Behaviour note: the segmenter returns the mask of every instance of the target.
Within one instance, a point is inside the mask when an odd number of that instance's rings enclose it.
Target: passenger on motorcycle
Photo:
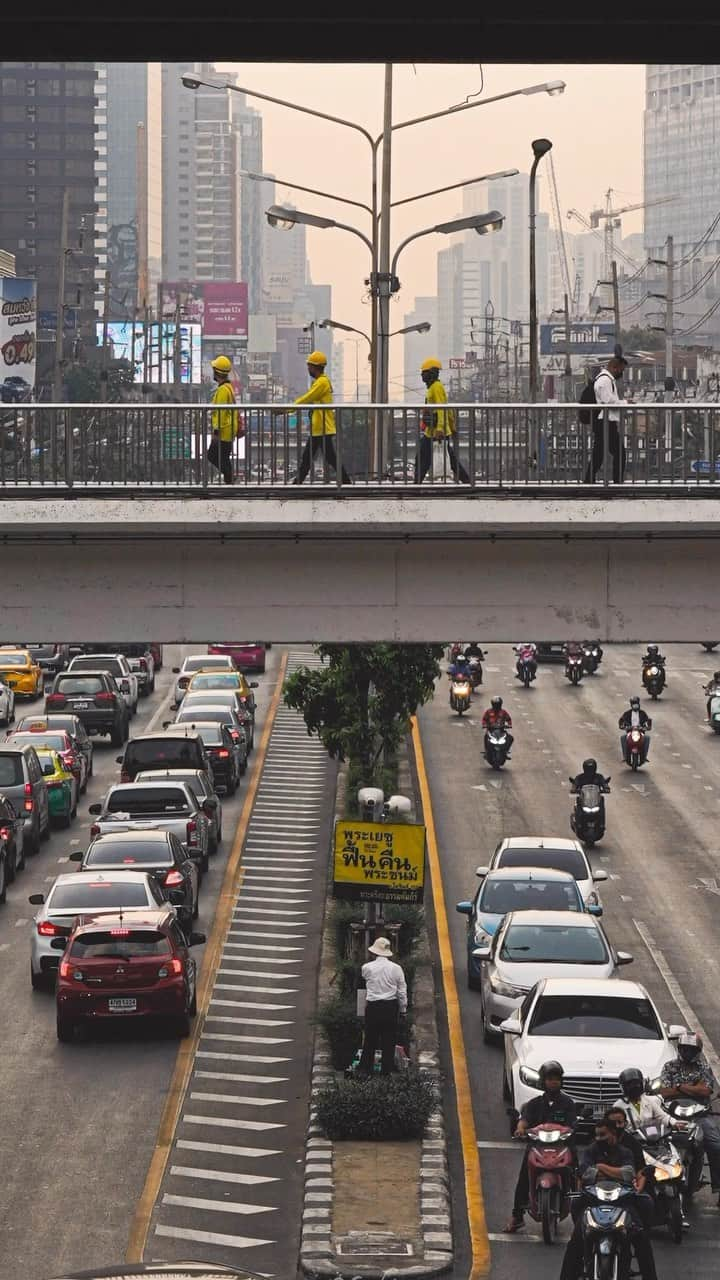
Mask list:
[[[708,721],[710,720],[711,714],[711,700],[720,693],[720,671],[716,671],[711,681],[707,685],[703,687],[707,698],[706,708]]]
[[[469,665],[467,657],[463,653],[459,653],[448,669],[448,674],[451,679],[455,679],[464,677],[469,679]]]
[[[636,1197],[627,1210],[635,1220],[636,1230],[631,1237],[642,1280],[657,1280],[654,1258],[649,1236],[653,1213],[652,1199],[644,1193],[645,1181],[644,1173],[635,1174],[635,1161],[632,1151],[626,1146],[619,1143],[619,1132],[607,1113],[595,1126],[595,1141],[586,1148],[580,1157],[580,1173],[583,1186],[593,1185],[598,1181],[618,1182],[624,1185],[635,1187]],[[572,1212],[575,1226],[564,1256],[559,1280],[578,1280],[583,1273],[584,1261],[584,1249],[582,1227],[582,1217],[588,1201],[582,1195],[573,1203]]]
[[[718,1087],[714,1074],[702,1051],[703,1045],[701,1037],[692,1033],[687,1033],[678,1039],[678,1057],[662,1067],[660,1096],[667,1100],[679,1097],[684,1097],[707,1103],[716,1092]],[[697,1118],[703,1134],[703,1141],[710,1171],[712,1191],[718,1194],[718,1205],[720,1209],[720,1130],[717,1119],[713,1114]]]
[[[486,655],[478,642],[470,642],[466,647],[464,651],[464,655],[466,659],[477,658],[482,661],[486,656]]]
[[[583,761],[582,772],[578,774],[572,779],[571,794],[578,794],[583,786],[588,785],[598,785],[603,793],[609,794],[609,780],[597,770],[597,764],[594,758],[588,758]]]
[[[640,707],[640,700],[637,695],[630,698],[630,708],[624,712],[618,721],[620,729],[624,731],[621,736],[621,748],[623,761],[628,762],[629,754],[627,748],[627,732],[634,727],[640,727],[644,732],[642,759],[643,764],[647,759],[650,745],[649,732],[652,728],[652,720]]]
[[[529,1130],[543,1123],[553,1122],[574,1129],[577,1119],[577,1108],[574,1100],[562,1090],[564,1070],[558,1061],[549,1061],[542,1064],[538,1072],[543,1090],[541,1095],[533,1098],[524,1104],[515,1131],[515,1137],[523,1139]],[[524,1213],[529,1200],[528,1149],[526,1148],[521,1165],[515,1191],[512,1214],[504,1229],[508,1233],[515,1233],[524,1226]]]
[[[508,744],[507,755],[510,759],[510,753],[514,740],[511,730],[512,726],[512,720],[510,714],[503,709],[503,699],[499,696],[493,696],[491,700],[491,706],[483,714],[481,723],[486,732],[491,728],[501,727],[506,731]]]

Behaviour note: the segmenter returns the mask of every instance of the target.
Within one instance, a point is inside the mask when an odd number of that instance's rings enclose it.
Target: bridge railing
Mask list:
[[[424,468],[423,491],[529,489],[575,489],[590,483],[608,488],[621,478],[626,488],[712,486],[720,481],[720,405],[716,403],[631,404],[618,409],[619,423],[605,410],[566,404],[453,404],[455,430],[449,451],[441,438],[423,443],[423,408],[417,404],[385,406],[350,404],[323,406],[325,424],[333,412],[337,432],[310,440],[309,411],[293,405],[239,404],[237,410],[241,431],[231,446],[235,490],[249,492],[283,488],[303,476],[312,488],[346,489],[343,467],[356,493],[366,487],[400,491],[418,483]],[[207,457],[212,437],[212,410],[209,406],[131,403],[78,405],[17,404],[0,406],[0,494],[48,488],[107,490],[153,488],[205,492],[221,483],[219,472]]]

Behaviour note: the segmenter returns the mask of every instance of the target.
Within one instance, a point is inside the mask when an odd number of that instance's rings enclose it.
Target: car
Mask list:
[[[56,1030],[58,1041],[71,1043],[78,1027],[87,1023],[131,1018],[173,1024],[181,1038],[189,1034],[191,1020],[197,1012],[197,965],[189,949],[205,942],[205,934],[192,933],[186,938],[172,912],[160,909],[131,915],[118,914],[78,920],[68,940],[58,940],[58,950],[63,946],[56,987]]]
[[[494,937],[474,948],[473,957],[482,964],[481,991],[481,1024],[486,1042],[501,1034],[500,1025],[514,1010],[540,979],[549,976],[581,978],[612,978],[618,967],[633,962],[630,953],[614,951],[600,923],[584,912],[532,910],[507,913]]]
[[[199,914],[199,869],[186,849],[173,832],[154,828],[143,829],[139,825],[131,828],[122,825],[117,831],[108,827],[92,839],[87,851],[77,850],[70,854],[70,861],[80,862],[80,871],[138,870],[153,876],[175,908],[179,919],[186,932],[191,928],[191,922]]]
[[[60,671],[65,669],[69,660],[69,648],[68,644],[50,643],[42,643],[32,644],[28,643],[26,647],[35,662],[39,665],[45,676],[55,676]]]
[[[185,695],[180,709],[183,713],[193,707],[230,708],[236,715],[244,730],[249,754],[254,748],[254,739],[255,733],[254,716],[248,709],[241,691],[236,688],[226,690],[199,690]]]
[[[222,840],[222,807],[220,799],[207,772],[198,770],[179,770],[155,770],[143,771],[137,774],[135,780],[136,784],[155,782],[177,781],[186,783],[197,798],[208,820],[209,832],[208,854],[215,855]]]
[[[565,641],[558,641],[556,642],[537,642],[536,646],[538,663],[545,662],[556,662],[560,663],[565,661]]]
[[[15,695],[12,687],[0,677],[0,726],[6,727],[15,720]]]
[[[237,744],[240,756],[240,770],[243,774],[246,768],[247,756],[249,752],[248,737],[248,732],[243,721],[232,708],[214,706],[202,703],[198,704],[193,701],[188,708],[184,703],[176,714],[175,723],[183,723],[190,724],[198,722],[225,724],[229,729],[232,736]]]
[[[59,874],[47,893],[33,893],[28,898],[29,903],[40,908],[34,917],[31,941],[31,985],[36,991],[46,987],[55,974],[59,960],[58,950],[51,947],[51,939],[61,937],[69,937],[77,916],[119,911],[129,913],[168,906],[166,895],[154,877],[142,872],[124,870],[80,875],[75,872]]]
[[[70,768],[65,765],[60,755],[56,750],[40,747],[36,751],[48,791],[49,814],[51,823],[68,828],[77,813],[77,802],[79,791],[77,780]]]
[[[263,674],[266,669],[266,645],[261,642],[216,642],[208,644],[208,654],[212,655],[221,654],[230,655],[239,671],[256,671]]]
[[[19,375],[6,376],[0,386],[0,400],[4,403],[14,403],[29,402],[32,397],[32,386],[25,378]]]
[[[40,697],[43,693],[44,683],[43,673],[39,665],[35,663],[27,649],[3,646],[0,650],[0,679],[11,688],[16,698],[21,697],[32,699]]]
[[[152,655],[149,651],[137,656],[127,654],[127,662],[131,671],[137,678],[140,697],[146,697],[153,693],[155,688],[155,667]]]
[[[538,982],[500,1029],[504,1034],[504,1063],[503,1092],[513,1111],[519,1111],[525,1103],[542,1092],[538,1071],[543,1062],[560,1058],[564,1068],[564,1089],[577,1102],[583,1128],[591,1131],[594,1121],[620,1097],[619,1074],[629,1065],[638,1066],[651,1081],[660,1075],[663,1065],[678,1055],[674,1041],[687,1030],[680,1025],[665,1027],[649,994],[641,984],[621,979],[547,977]]]
[[[75,777],[78,794],[85,790],[87,782],[87,763],[85,755],[80,751],[67,731],[59,728],[45,729],[32,729],[24,730],[19,726],[6,735],[6,740],[12,744],[34,746],[38,751],[43,748],[56,751],[60,756],[63,763]]]
[[[58,713],[76,715],[89,735],[109,735],[113,746],[120,746],[126,741],[128,734],[129,716],[123,696],[118,689],[113,676],[105,671],[72,672],[68,670],[55,677],[50,694],[45,695],[45,713],[47,717]]]
[[[4,742],[0,747],[0,793],[12,806],[14,811],[23,820],[23,847],[27,855],[33,855],[38,852],[40,841],[50,834],[50,818],[48,790],[35,749],[31,746],[13,746]]]
[[[180,705],[192,675],[202,670],[215,671],[236,671],[235,665],[231,657],[227,655],[193,655],[186,657],[182,666],[173,668],[173,673],[179,677],[175,683],[174,704],[176,708]]]
[[[209,822],[197,797],[186,783],[173,780],[163,782],[116,784],[109,789],[102,801],[91,805],[88,810],[95,818],[90,831],[92,838],[110,831],[115,832],[120,830],[172,832],[188,857],[195,861],[203,870],[207,869],[209,841]]]
[[[140,771],[159,769],[166,771],[195,769],[206,772],[213,778],[212,766],[200,735],[186,730],[180,741],[172,726],[166,730],[133,738],[127,744],[123,754],[116,758],[121,767],[121,782],[133,782]]]
[[[84,757],[85,763],[84,783],[80,790],[86,790],[88,780],[93,774],[93,744],[84,727],[77,716],[70,714],[55,713],[48,716],[24,716],[16,726],[16,731],[42,733],[63,730],[68,734],[75,751]]]
[[[71,660],[67,672],[105,671],[113,677],[124,699],[130,719],[137,713],[139,690],[137,676],[131,672],[127,659],[124,654],[94,654],[77,656]]]
[[[240,775],[247,769],[247,757],[241,755],[241,745],[234,740],[226,725],[208,722],[195,721],[191,724],[176,724],[169,727],[166,732],[184,739],[187,734],[197,735],[201,739],[212,768],[212,776],[216,784],[223,787],[227,795],[232,796],[238,788]]]
[[[7,885],[15,880],[17,872],[25,868],[24,837],[24,823],[14,806],[0,793],[0,852],[4,865],[4,876],[0,901],[4,901],[4,893]]]
[[[490,871],[502,867],[529,867],[548,868],[570,872],[576,880],[586,906],[601,906],[601,900],[595,885],[607,880],[607,872],[602,869],[592,869],[582,844],[578,840],[561,837],[524,836],[505,838],[497,844],[490,866],[478,866],[475,874],[482,879]]]
[[[488,873],[483,878],[473,900],[462,901],[456,905],[456,910],[468,918],[467,945],[467,971],[468,987],[479,990],[482,971],[481,962],[473,957],[474,949],[489,942],[495,934],[504,916],[510,911],[543,910],[585,912],[586,907],[576,881],[570,873],[548,869],[503,867]],[[602,907],[591,903],[587,910],[592,914],[602,915]]]
[[[248,682],[243,673],[237,672],[224,672],[200,671],[191,677],[186,690],[189,693],[210,690],[236,690],[252,715],[255,716],[255,699],[252,690],[258,687],[257,681]]]

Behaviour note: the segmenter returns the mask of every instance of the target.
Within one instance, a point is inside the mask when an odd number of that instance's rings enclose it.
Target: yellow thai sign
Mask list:
[[[371,823],[341,820],[336,822],[334,836],[333,892],[335,897],[418,903],[423,900],[425,859],[425,827],[421,824],[391,823]]]

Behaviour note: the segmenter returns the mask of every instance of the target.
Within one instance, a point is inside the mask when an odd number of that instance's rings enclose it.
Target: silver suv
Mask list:
[[[23,818],[23,846],[26,855],[37,854],[41,840],[50,835],[50,823],[47,785],[34,747],[29,745],[14,746],[6,742],[0,745],[0,792],[10,803],[18,816]]]

